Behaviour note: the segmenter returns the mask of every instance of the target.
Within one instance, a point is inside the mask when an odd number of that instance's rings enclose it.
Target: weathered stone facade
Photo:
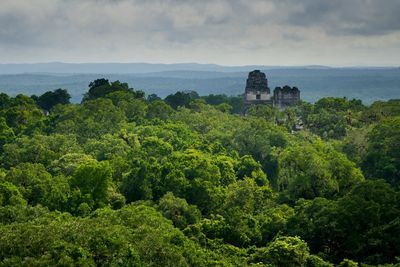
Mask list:
[[[243,113],[245,113],[250,106],[254,104],[268,104],[272,105],[273,102],[271,98],[270,89],[268,86],[268,81],[265,74],[259,70],[255,70],[250,72],[247,79],[244,97]]]
[[[300,101],[300,90],[296,87],[284,86],[283,88],[279,87],[276,87],[274,91],[274,106],[283,109],[289,106],[292,106],[296,104]]]
[[[246,83],[245,94],[246,92],[246,99],[251,100],[261,100],[262,98],[269,97],[270,93],[270,90],[268,86],[268,81],[266,78],[266,74],[258,70],[257,70],[250,72]],[[257,95],[259,95],[258,99]]]
[[[244,97],[243,113],[246,113],[247,109],[252,105],[257,104],[266,104],[282,109],[286,108],[286,107],[295,105],[296,103],[300,101],[300,90],[296,87],[292,88],[288,86],[280,87],[276,87],[272,96],[269,89],[268,85],[268,81],[265,74],[259,70],[255,70],[250,72],[247,79]]]

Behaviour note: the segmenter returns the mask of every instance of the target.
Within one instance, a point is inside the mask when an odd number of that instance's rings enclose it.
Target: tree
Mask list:
[[[368,135],[371,130],[373,125],[368,125],[361,128],[357,128],[347,132],[347,136],[342,140],[344,141],[339,143],[339,149],[345,153],[349,159],[356,163],[358,167],[361,165],[362,161],[365,157],[367,152],[368,144]]]
[[[280,116],[280,113],[278,109],[276,108],[271,107],[267,105],[252,105],[246,113],[246,115],[253,116],[260,118],[264,118],[266,120],[270,122],[274,122],[277,121]]]
[[[149,102],[157,101],[162,100],[157,94],[151,94],[149,95],[148,95],[146,100]]]
[[[194,91],[180,91],[176,93],[169,95],[165,98],[165,102],[171,106],[172,108],[176,109],[179,107],[188,107],[190,102],[195,99],[199,98],[199,95]]]
[[[264,120],[260,120],[256,118],[245,118],[247,119],[233,130],[234,135],[230,141],[233,148],[238,151],[240,155],[251,155],[255,160],[260,162],[263,168],[273,185],[274,185],[277,173],[277,165],[272,156],[272,152],[274,148],[284,148],[287,144],[287,140],[286,131],[282,128],[275,125]]]
[[[384,181],[367,181],[357,184],[348,194],[336,201],[329,200],[322,198],[316,198],[312,200],[301,200],[296,203],[295,214],[289,221],[287,227],[289,234],[300,236],[307,241],[312,251],[324,254],[337,264],[345,258],[351,258],[367,264],[381,264],[394,261],[395,256],[400,253],[398,239],[390,236],[399,236],[399,222],[398,218],[400,214],[398,201],[399,195]]]
[[[232,113],[238,114],[241,112],[243,104],[243,97],[241,96],[235,96],[217,95],[212,94],[205,96],[200,97],[205,100],[207,104],[216,106],[216,108],[222,111],[226,112],[230,111]]]
[[[261,234],[262,238],[261,241],[256,245],[265,245],[270,242],[284,230],[289,220],[293,217],[294,213],[294,209],[286,204],[277,205],[272,201],[276,199],[271,199],[268,204],[266,202],[264,208],[257,213],[256,213],[255,217],[259,224]]]
[[[186,228],[190,224],[195,224],[200,220],[201,214],[197,207],[193,205],[189,205],[186,200],[175,196],[170,192],[166,193],[159,201],[159,206],[158,204],[159,209],[164,216],[172,221],[176,227],[182,229]]]
[[[122,83],[118,80],[110,83],[109,80],[102,78],[103,79],[98,79],[94,81],[89,84],[89,90],[84,96],[82,102],[84,102],[90,100],[94,100],[94,99],[103,97],[110,93],[114,92],[119,91],[129,92],[133,94],[135,98],[142,99],[144,98],[144,92],[140,91],[136,91],[136,92],[131,88],[128,87],[130,86],[126,83]]]
[[[161,167],[154,157],[146,160],[144,159],[138,159],[134,160],[133,165],[134,167],[129,169],[129,171],[123,176],[122,181],[120,188],[129,203],[130,202],[140,200],[148,200],[157,199],[167,192],[163,190],[169,191],[168,185],[164,185],[161,192],[160,191],[161,188],[156,188],[161,178]]]
[[[15,137],[15,135],[13,129],[7,126],[5,119],[2,117],[0,117],[0,151],[3,151],[3,146],[6,144],[11,142]]]
[[[107,94],[105,98],[112,100],[114,106],[118,108],[125,113],[125,115],[129,121],[141,122],[146,115],[147,111],[147,106],[143,98],[137,94],[139,93],[132,90],[118,90]]]
[[[3,150],[3,164],[7,167],[15,166],[21,163],[40,163],[47,166],[53,161],[56,160],[63,155],[68,153],[81,152],[82,150],[78,144],[75,135],[60,135],[60,134],[44,135],[38,134],[31,137],[25,136],[18,137],[11,143],[4,145]]]
[[[142,148],[149,157],[153,157],[159,159],[169,156],[173,151],[173,149],[172,145],[168,143],[157,137],[144,137],[142,141]]]
[[[358,262],[360,266],[394,266],[400,253],[400,205],[398,187],[399,132],[398,101],[381,102],[367,108],[360,101],[337,98],[322,99],[315,104],[303,103],[280,112],[265,106],[254,106],[246,117],[227,112],[228,104],[237,109],[242,97],[214,96],[200,97],[192,92],[181,92],[171,95],[169,104],[153,96],[146,101],[143,92],[133,90],[125,83],[100,79],[91,83],[87,97],[81,104],[55,105],[46,117],[36,103],[40,97],[10,96],[0,94],[0,249],[0,265],[11,266],[248,266],[270,266],[333,267],[327,260],[337,265],[350,266]],[[298,122],[299,116],[304,123],[304,131],[291,131],[291,125]],[[366,180],[357,165],[362,167]]]
[[[3,110],[8,108],[12,105],[12,101],[11,96],[10,98],[7,94],[3,93],[0,93],[0,108]]]
[[[342,267],[359,267],[359,264],[353,261],[348,259],[345,259],[337,266]]]
[[[110,84],[108,79],[100,78],[102,79],[97,79],[91,82],[90,81],[89,88],[92,89],[103,86],[108,85]]]
[[[317,197],[322,197],[331,198],[339,195],[343,195],[350,190],[356,184],[364,180],[362,173],[356,168],[354,163],[348,160],[344,155],[337,152],[330,146],[318,139],[311,139],[311,142],[304,140],[297,143],[293,143],[285,149],[277,152],[276,157],[279,164],[279,173],[277,183],[279,191],[285,192],[292,201],[299,198],[311,199]]]
[[[234,257],[218,254],[210,250],[203,248],[185,236],[154,208],[141,204],[127,206],[117,211],[106,208],[97,210],[92,216],[83,218],[52,212],[37,212],[33,219],[19,223],[7,225],[0,224],[0,255],[3,265],[10,266],[116,266],[120,265],[135,266],[209,266],[214,264],[228,266],[233,265]]]
[[[257,263],[260,262],[268,264],[271,264],[271,266],[293,266],[293,267],[297,266],[301,267],[305,265],[310,255],[309,250],[307,243],[302,240],[299,237],[283,236],[279,237],[270,243],[267,247],[258,249],[256,251],[251,258],[251,262]]]
[[[369,179],[379,178],[384,179],[392,185],[396,187],[400,186],[400,117],[394,117],[382,121],[377,124],[368,135],[368,145],[366,154],[362,160],[362,168]]]
[[[183,195],[176,195],[182,197],[183,197],[191,204],[197,205],[202,212],[206,214],[215,209],[219,204],[221,189],[221,172],[218,166],[212,156],[197,150],[192,149],[184,152],[175,152],[171,159],[172,165],[169,166],[182,174],[185,179],[180,183],[183,187]],[[168,186],[175,186],[174,180],[183,177],[179,175],[175,178],[171,176]],[[176,189],[180,190],[179,187]]]
[[[346,111],[350,109],[355,110],[364,110],[365,106],[362,104],[361,100],[357,100],[355,99],[349,100],[345,97],[341,98],[337,97],[326,97],[319,99],[315,104],[316,111],[317,110],[324,109],[332,111],[340,112],[341,111]]]
[[[0,207],[2,206],[11,205],[15,205],[17,206],[22,205],[22,206],[26,205],[26,202],[22,195],[19,191],[17,187],[13,184],[9,182],[2,182],[4,183],[0,183]]]
[[[117,135],[106,134],[99,138],[88,139],[84,145],[84,149],[87,155],[91,155],[94,158],[100,161],[105,160],[110,160],[115,156],[119,156],[124,158],[128,158],[133,151],[132,147],[127,143],[124,139]]]
[[[390,117],[400,116],[400,100],[398,99],[393,99],[385,102],[383,101],[377,101],[372,104],[368,109],[363,112],[362,116],[362,120],[366,122],[377,122],[383,119]]]
[[[273,196],[272,190],[267,186],[259,186],[250,178],[246,178],[244,179],[232,184],[227,187],[224,199],[222,205],[218,208],[218,213],[224,216],[227,226],[227,230],[226,235],[219,237],[232,244],[241,247],[245,247],[254,244],[259,244],[262,240],[260,224],[256,216],[258,214],[268,207]]]
[[[42,164],[25,163],[21,163],[15,167],[11,168],[7,174],[5,180],[15,185],[30,205],[35,205],[44,202],[47,195],[49,191],[51,191],[52,180],[52,176],[48,173]]]
[[[120,109],[113,104],[112,100],[104,98],[94,99],[96,100],[85,101],[82,105],[55,107],[50,117],[54,126],[53,132],[65,134],[76,134],[80,141],[83,142],[89,138],[97,138],[108,133],[115,133],[120,131],[121,122],[122,123],[126,121],[126,117],[123,110]]]
[[[43,109],[47,111],[50,111],[52,107],[53,107],[58,104],[69,104],[71,96],[70,95],[66,89],[57,89],[53,91],[48,91],[38,97],[37,102],[38,105]]]
[[[359,127],[362,125],[361,118],[362,113],[366,108],[360,100],[347,100],[346,98],[326,97],[317,101],[313,107],[308,104],[302,103],[299,107],[302,120],[305,124],[306,128],[310,129],[314,133],[325,139],[333,138],[336,139],[340,139],[344,137],[349,129],[355,127]]]
[[[6,124],[17,134],[38,123],[42,121],[44,117],[43,113],[38,107],[33,99],[23,95],[17,95],[16,97],[10,100],[9,107],[1,112],[6,120]]]
[[[92,162],[94,161],[85,163],[78,167],[73,176],[70,182],[71,189],[78,189],[81,195],[85,198],[87,197],[93,200],[93,208],[102,207],[108,203],[109,190],[111,186],[112,180],[112,172],[110,166],[105,162]],[[90,207],[91,203],[88,203]]]
[[[53,174],[53,175],[57,175],[72,176],[73,174],[79,166],[87,162],[91,161],[95,161],[95,159],[89,155],[88,155],[81,153],[66,153],[58,159],[51,162],[52,163],[48,166],[49,172]]]
[[[334,267],[334,265],[329,262],[324,261],[323,259],[315,255],[310,255],[307,259],[306,265],[304,266],[309,267]]]
[[[172,106],[167,105],[164,101],[160,100],[153,100],[148,106],[147,113],[146,117],[149,119],[154,119],[156,118],[164,120],[170,118],[175,111],[170,107]]]
[[[236,166],[236,174],[238,178],[239,179],[243,179],[247,177],[249,178],[253,178],[258,185],[260,186],[268,184],[267,176],[264,172],[260,163],[254,160],[251,156],[248,155],[242,156]]]

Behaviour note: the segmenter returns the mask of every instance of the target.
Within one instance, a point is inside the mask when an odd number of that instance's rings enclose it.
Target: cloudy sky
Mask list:
[[[363,65],[400,66],[400,0],[0,0],[0,63],[45,62],[53,61],[74,62],[141,62],[164,63],[192,62],[231,65],[259,64],[266,65],[299,65],[320,64],[336,66]]]

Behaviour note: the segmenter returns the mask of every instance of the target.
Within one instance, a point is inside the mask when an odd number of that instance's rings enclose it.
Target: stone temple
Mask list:
[[[268,81],[265,74],[259,70],[255,70],[250,72],[247,79],[244,97],[244,102],[243,113],[246,113],[247,109],[252,105],[257,104],[265,104],[282,109],[297,104],[300,100],[300,90],[296,87],[285,86],[283,87],[276,87],[272,96],[268,85]]]

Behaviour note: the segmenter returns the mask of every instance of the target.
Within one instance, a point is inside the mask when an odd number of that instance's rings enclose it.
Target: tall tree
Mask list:
[[[57,89],[53,91],[51,91],[45,92],[45,93],[38,97],[37,102],[38,105],[43,109],[47,111],[51,110],[51,108],[58,104],[68,104],[70,103],[70,99],[71,97],[67,90],[63,89]]]

